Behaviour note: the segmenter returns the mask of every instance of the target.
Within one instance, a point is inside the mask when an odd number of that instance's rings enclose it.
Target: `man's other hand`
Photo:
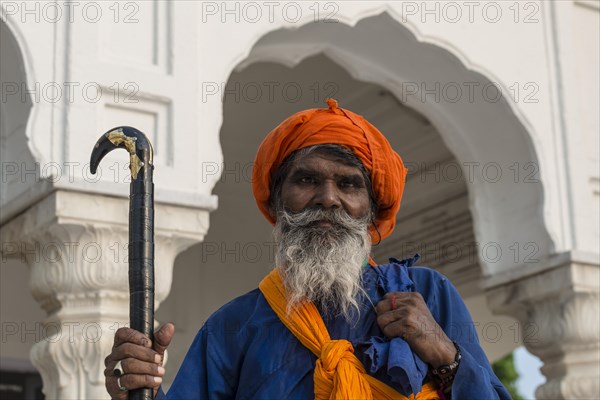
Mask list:
[[[385,336],[389,338],[400,337],[406,341],[414,352],[425,362],[436,368],[442,365],[453,363],[456,353],[456,349],[441,327],[437,324],[420,293],[416,292],[390,292],[376,305],[377,319],[378,324]]]
[[[165,323],[154,334],[154,344],[143,334],[130,328],[119,328],[115,334],[114,343],[111,354],[105,358],[105,386],[112,399],[119,400],[127,400],[129,390],[146,387],[153,388],[155,397],[165,372],[163,365],[164,354],[174,335],[175,327],[172,323]],[[120,360],[123,373],[119,380],[122,387],[128,390],[121,390],[117,377],[114,372],[115,367]]]

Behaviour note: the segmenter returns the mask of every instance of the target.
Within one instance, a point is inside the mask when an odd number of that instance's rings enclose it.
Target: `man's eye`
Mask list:
[[[300,183],[307,184],[312,184],[316,182],[316,180],[312,177],[302,177],[298,179],[299,184]]]
[[[353,189],[360,188],[364,187],[363,183],[359,180],[355,179],[344,179],[339,181],[338,185],[342,188],[349,189]]]

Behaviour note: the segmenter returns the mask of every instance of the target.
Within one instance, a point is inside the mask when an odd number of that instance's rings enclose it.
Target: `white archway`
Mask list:
[[[26,135],[26,130],[34,104],[27,90],[29,86],[27,68],[21,45],[13,28],[5,20],[0,20],[0,37],[2,52],[2,56],[0,72],[0,79],[2,87],[2,100],[0,104],[0,154],[4,164],[0,192],[0,203],[4,207],[9,202],[17,198],[19,193],[15,192],[25,190],[26,182],[21,181],[19,185],[11,185],[13,181],[21,179],[21,163],[26,162],[29,167],[33,166],[33,157],[31,153]],[[11,186],[12,192],[7,189]],[[4,221],[5,215],[0,219]]]
[[[362,20],[352,27],[339,23],[311,23],[294,30],[281,29],[267,34],[258,41],[245,59],[237,67],[237,71],[258,61],[271,61],[293,66],[312,54],[323,53],[350,72],[354,78],[378,84],[386,88],[399,99],[425,116],[436,126],[446,144],[460,163],[469,186],[470,206],[474,221],[476,239],[481,246],[486,246],[490,253],[478,252],[484,276],[493,276],[534,262],[541,263],[554,251],[554,242],[544,220],[544,195],[539,163],[532,137],[515,108],[510,105],[507,86],[478,71],[446,43],[431,44],[419,41],[414,33],[385,12]]]
[[[0,215],[0,224],[3,224],[41,198],[51,189],[51,184],[43,178],[40,168],[41,154],[32,140],[33,126],[36,122],[41,122],[45,127],[49,125],[48,121],[40,121],[36,118],[40,108],[39,90],[36,85],[36,80],[27,43],[19,29],[19,25],[7,14],[0,20],[2,56],[1,64],[2,100],[0,107],[0,155],[3,162],[3,178],[0,183],[0,204],[2,208]]]

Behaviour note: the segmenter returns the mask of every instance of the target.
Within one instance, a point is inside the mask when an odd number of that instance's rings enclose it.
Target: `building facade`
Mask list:
[[[599,30],[600,6],[593,0],[512,2],[210,2],[192,1],[96,2],[2,2],[0,49],[2,96],[0,116],[2,275],[2,333],[0,369],[4,374],[41,375],[44,395],[50,399],[108,398],[104,388],[104,358],[110,351],[115,330],[128,322],[127,244],[129,177],[127,156],[115,152],[106,157],[97,176],[89,173],[89,155],[98,136],[116,125],[133,125],[148,134],[155,148],[157,321],[175,321],[177,332],[168,357],[166,387],[170,383],[191,341],[205,319],[223,303],[254,288],[274,264],[271,229],[255,207],[250,184],[252,161],[262,138],[285,117],[301,109],[324,106],[326,97],[335,97],[342,106],[365,116],[387,136],[410,170],[395,233],[373,250],[376,261],[422,254],[421,261],[447,275],[458,288],[472,314],[482,344],[491,361],[522,345],[542,360],[546,382],[535,391],[539,399],[600,397],[600,291]]]

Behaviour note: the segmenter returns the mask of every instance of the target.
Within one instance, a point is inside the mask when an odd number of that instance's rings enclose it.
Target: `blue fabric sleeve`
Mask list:
[[[162,387],[163,386],[160,386],[154,400],[163,400],[165,399],[165,395],[163,390]]]
[[[206,353],[207,333],[204,326],[198,333],[188,351],[174,381],[165,397],[166,400],[171,399],[198,399],[209,398],[208,393],[208,388],[206,384],[207,357]]]
[[[167,394],[161,398],[157,397],[158,400],[183,399],[189,400],[220,399],[231,399],[235,397],[235,392],[236,388],[231,386],[230,382],[236,382],[230,378],[230,374],[224,366],[224,364],[216,354],[211,349],[219,348],[219,345],[214,343],[214,336],[210,334],[210,324],[207,322],[198,333],[193,342],[180,368],[174,381]]]

